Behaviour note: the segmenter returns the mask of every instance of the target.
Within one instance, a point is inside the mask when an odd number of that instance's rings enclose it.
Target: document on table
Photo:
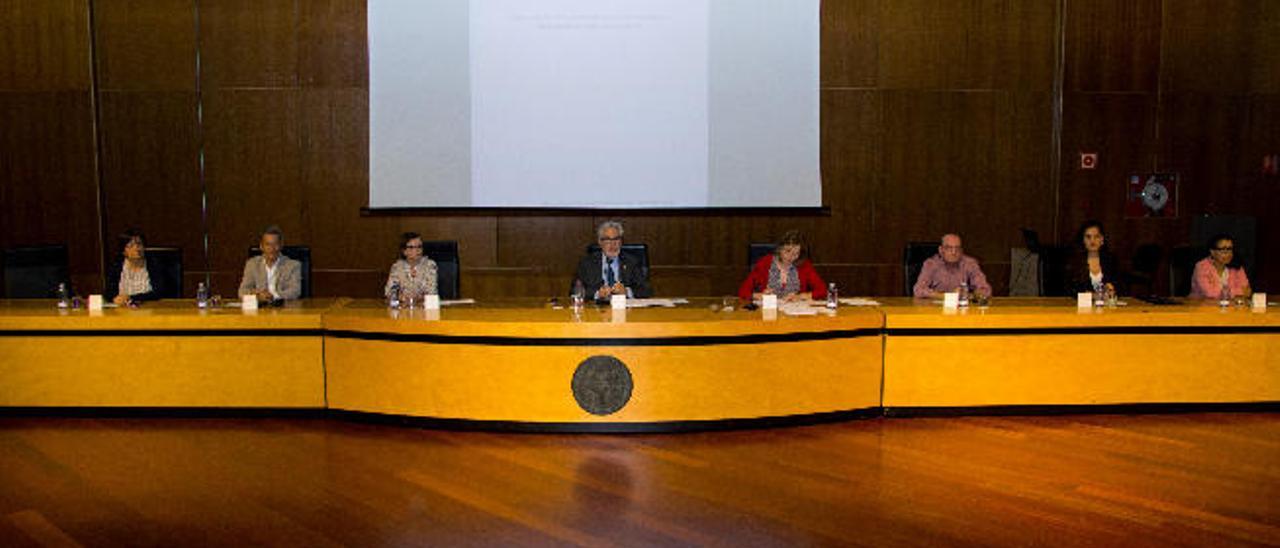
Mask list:
[[[475,299],[471,298],[462,298],[464,299],[441,300],[440,303],[441,306],[447,306],[469,304],[475,304]]]
[[[627,308],[638,308],[659,307],[672,308],[679,304],[687,304],[689,300],[682,298],[632,298],[627,300]]]
[[[880,306],[881,302],[871,299],[855,297],[853,298],[839,298],[839,303],[850,306]]]
[[[816,315],[821,311],[825,311],[825,304],[817,304],[807,301],[799,301],[781,304],[778,309],[784,314],[790,316],[805,316]]]

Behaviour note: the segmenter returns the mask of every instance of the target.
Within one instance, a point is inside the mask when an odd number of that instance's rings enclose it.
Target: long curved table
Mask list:
[[[623,428],[630,425],[812,416],[880,407],[882,315],[874,309],[844,308],[834,315],[764,319],[761,312],[715,310],[712,300],[698,300],[678,308],[630,309],[621,314],[606,307],[587,306],[581,313],[528,300],[473,307],[445,308],[432,317],[425,310],[391,311],[372,301],[342,303],[326,315],[325,348],[329,407],[335,409],[432,418]]]
[[[1077,310],[1070,299],[998,298],[990,307],[945,311],[938,303],[889,297],[876,307],[841,307],[835,315],[766,318],[761,311],[718,310],[719,300],[699,299],[676,308],[614,310],[589,306],[579,313],[532,299],[486,302],[434,310],[393,311],[374,300],[315,299],[250,313],[233,308],[198,311],[189,300],[149,303],[140,309],[58,310],[51,301],[0,301],[0,409],[90,408],[313,409],[491,427],[585,430],[653,430],[716,425],[793,423],[885,412],[986,408],[1280,402],[1280,312],[1200,305],[1152,306],[1132,301],[1125,307]]]

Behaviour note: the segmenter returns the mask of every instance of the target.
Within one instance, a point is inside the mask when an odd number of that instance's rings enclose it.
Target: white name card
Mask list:
[[[612,309],[617,310],[621,309],[625,310],[627,306],[627,299],[626,295],[618,294],[620,295],[612,295],[610,301]]]
[[[1093,296],[1094,296],[1092,292],[1079,292],[1077,295],[1077,308],[1093,308]]]
[[[251,294],[242,296],[241,301],[241,309],[245,311],[252,311],[258,309],[258,300],[256,295]]]
[[[90,294],[88,298],[87,306],[89,311],[103,311],[104,302],[103,295],[99,294]]]
[[[766,294],[762,296],[762,309],[767,310],[772,310],[776,311],[778,307],[778,299],[776,294]]]
[[[958,292],[947,292],[943,294],[943,305],[944,309],[956,309],[959,303],[958,298],[959,295]]]
[[[430,294],[425,296],[424,301],[424,305],[427,310],[439,310],[441,305],[439,295],[437,294]]]
[[[1252,298],[1252,308],[1256,310],[1260,310],[1265,311],[1267,307],[1267,293],[1253,293]]]

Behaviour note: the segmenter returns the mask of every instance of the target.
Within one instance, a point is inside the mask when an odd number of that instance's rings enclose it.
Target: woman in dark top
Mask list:
[[[106,300],[121,306],[131,301],[138,302],[159,299],[161,295],[167,294],[168,286],[159,266],[145,255],[145,237],[142,232],[132,228],[127,230],[119,236],[119,247],[121,258],[108,267],[103,295]]]
[[[1123,294],[1122,281],[1123,277],[1119,269],[1118,262],[1108,247],[1103,226],[1098,220],[1085,221],[1077,233],[1075,250],[1066,264],[1065,287],[1067,293],[1073,295],[1080,292],[1113,291],[1117,294]]]

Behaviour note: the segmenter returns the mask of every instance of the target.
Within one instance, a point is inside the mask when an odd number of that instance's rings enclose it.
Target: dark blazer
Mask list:
[[[152,291],[147,293],[132,295],[131,299],[135,301],[150,301],[160,299],[162,295],[169,295],[168,281],[165,277],[163,271],[151,256],[144,256]],[[123,258],[108,268],[105,276],[106,282],[103,293],[104,301],[110,302],[118,295],[121,272],[123,266]]]
[[[1093,291],[1087,264],[1087,253],[1078,247],[1071,255],[1065,265],[1065,272],[1064,281],[1066,285],[1064,289],[1068,295],[1074,295],[1081,292],[1089,292]],[[1125,275],[1120,271],[1117,258],[1104,248],[1099,254],[1104,284],[1110,283],[1119,295],[1127,295],[1127,289],[1124,285]]]
[[[619,258],[619,271],[620,282],[631,290],[632,295],[637,298],[647,298],[652,296],[652,290],[649,285],[647,277],[648,273],[639,264],[637,260],[627,253],[620,253]],[[580,261],[578,266],[575,280],[581,280],[588,296],[592,296],[604,283],[602,272],[602,252],[597,251],[586,255]],[[570,292],[572,295],[573,287],[571,282]]]

